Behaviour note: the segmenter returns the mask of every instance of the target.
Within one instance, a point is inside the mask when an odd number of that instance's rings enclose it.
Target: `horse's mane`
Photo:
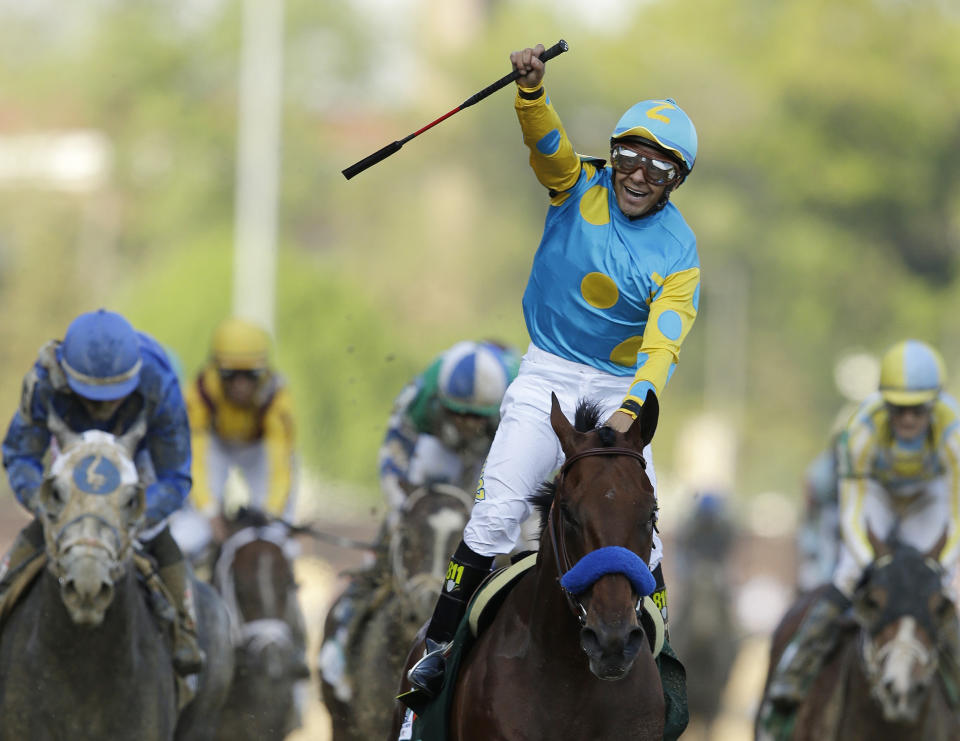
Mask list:
[[[588,399],[580,399],[575,412],[574,427],[578,432],[584,433],[597,430],[599,434],[599,447],[613,447],[616,439],[615,433],[612,429],[601,425],[601,409],[598,402]],[[548,517],[556,492],[556,479],[541,482],[536,491],[527,498],[537,511],[540,519],[540,533],[546,526]]]

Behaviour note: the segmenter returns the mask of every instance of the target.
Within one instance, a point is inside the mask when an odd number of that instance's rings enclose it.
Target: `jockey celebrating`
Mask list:
[[[389,508],[388,522],[392,527],[410,489],[427,484],[446,483],[473,489],[498,424],[500,405],[507,388],[516,376],[519,360],[513,350],[497,343],[464,341],[456,344],[440,355],[398,395],[379,454],[381,487]]]
[[[142,481],[147,482],[145,524],[137,538],[156,561],[158,575],[174,599],[181,630],[176,630],[173,663],[180,676],[195,674],[202,668],[203,656],[196,638],[196,617],[184,559],[167,526],[166,519],[184,503],[190,488],[190,439],[186,411],[176,376],[161,346],[149,336],[135,330],[123,316],[102,309],[78,316],[70,325],[63,341],[52,340],[41,348],[37,360],[24,379],[20,406],[12,419],[2,447],[3,461],[11,487],[20,503],[36,516],[37,498],[44,476],[43,457],[52,444],[47,421],[51,408],[73,431],[101,430],[120,436],[144,415],[147,429],[135,458]],[[35,519],[21,531],[3,562],[0,598],[26,564],[45,552],[41,522]]]
[[[909,339],[890,348],[882,359],[879,392],[864,401],[840,437],[837,446],[842,543],[830,590],[811,607],[772,674],[767,701],[761,710],[760,727],[772,738],[789,738],[796,710],[836,642],[839,619],[846,610],[861,575],[874,556],[868,533],[883,540],[895,529],[900,540],[926,553],[944,538],[939,558],[948,590],[953,579],[960,548],[960,409],[953,398],[942,391],[945,377],[944,364],[937,350],[922,342]],[[950,659],[944,663],[956,672],[956,660],[960,655],[960,625],[946,632],[950,639],[943,650]]]
[[[193,479],[192,502],[195,512],[181,514],[174,531],[189,554],[198,554],[209,544],[212,536],[208,518],[217,517],[222,511],[224,491],[230,469],[235,466],[242,473],[250,491],[249,507],[286,520],[292,516],[294,504],[295,431],[291,399],[282,377],[268,365],[270,339],[266,331],[244,319],[228,318],[214,331],[210,360],[185,391],[193,448]]]
[[[675,368],[680,347],[694,321],[698,307],[700,273],[695,236],[668,198],[692,171],[698,140],[692,122],[673,100],[645,100],[631,107],[615,126],[610,140],[612,166],[577,155],[542,85],[544,66],[539,58],[543,45],[511,53],[511,65],[520,71],[515,106],[534,172],[549,194],[550,206],[523,300],[525,322],[532,341],[501,406],[502,418],[486,461],[470,519],[447,573],[462,574],[457,581],[447,580],[427,632],[427,653],[407,674],[417,693],[435,696],[443,679],[445,645],[450,641],[476,587],[490,569],[495,555],[510,552],[532,507],[527,498],[564,459],[559,442],[550,425],[551,392],[555,392],[566,415],[571,416],[580,397],[598,401],[608,416],[606,425],[622,433],[635,421],[649,391],[660,395]],[[662,544],[656,534],[650,565],[662,591]],[[644,454],[651,483],[656,484],[649,449]],[[665,594],[655,595],[665,612]]]

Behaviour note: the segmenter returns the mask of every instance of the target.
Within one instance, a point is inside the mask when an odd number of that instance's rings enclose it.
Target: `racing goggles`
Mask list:
[[[932,412],[934,404],[931,402],[912,405],[898,405],[887,403],[887,408],[888,412],[891,417],[899,417],[907,415],[919,417],[928,415]]]
[[[611,151],[611,158],[612,166],[618,171],[625,174],[630,174],[639,168],[643,168],[643,174],[647,183],[658,186],[669,185],[676,181],[679,174],[679,170],[676,164],[668,160],[652,158],[629,148],[621,144],[616,144]]]
[[[219,375],[222,381],[227,382],[242,378],[253,381],[259,381],[263,376],[265,372],[263,369],[219,369]]]

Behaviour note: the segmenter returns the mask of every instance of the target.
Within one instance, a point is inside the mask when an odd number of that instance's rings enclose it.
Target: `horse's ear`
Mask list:
[[[925,558],[929,558],[939,562],[939,559],[947,540],[948,529],[945,527],[939,539],[934,544],[930,550],[925,554]]]
[[[564,414],[560,406],[559,401],[555,393],[551,392],[551,408],[550,417],[551,425],[560,442],[562,448],[565,454],[572,448],[576,434],[576,430]]]
[[[47,418],[46,420],[47,428],[56,439],[59,444],[61,451],[64,450],[78,440],[81,436],[71,429],[55,410],[51,403],[47,410]]]
[[[651,442],[657,427],[659,412],[659,404],[655,393],[651,390],[647,392],[646,398],[637,419],[630,427],[627,433],[627,438],[636,449],[641,450]]]
[[[887,542],[875,535],[868,522],[867,527],[867,537],[873,549],[875,558],[890,554],[891,550]]]
[[[146,412],[142,411],[128,430],[116,440],[128,453],[130,458],[133,459],[136,453],[137,448],[141,440],[145,436],[147,429]]]

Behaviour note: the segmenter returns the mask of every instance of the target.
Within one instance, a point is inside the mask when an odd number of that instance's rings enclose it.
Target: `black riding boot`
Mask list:
[[[174,631],[173,662],[175,668],[180,677],[199,673],[203,668],[205,656],[199,645],[197,630],[197,616],[186,562],[168,527],[144,545],[156,559],[158,575],[168,589],[177,613],[177,627]]]
[[[426,653],[408,672],[407,677],[416,691],[429,699],[436,697],[442,687],[446,661],[445,652],[466,612],[466,607],[480,583],[489,574],[493,561],[493,556],[481,556],[473,552],[462,540],[448,566],[445,582],[426,633]]]

